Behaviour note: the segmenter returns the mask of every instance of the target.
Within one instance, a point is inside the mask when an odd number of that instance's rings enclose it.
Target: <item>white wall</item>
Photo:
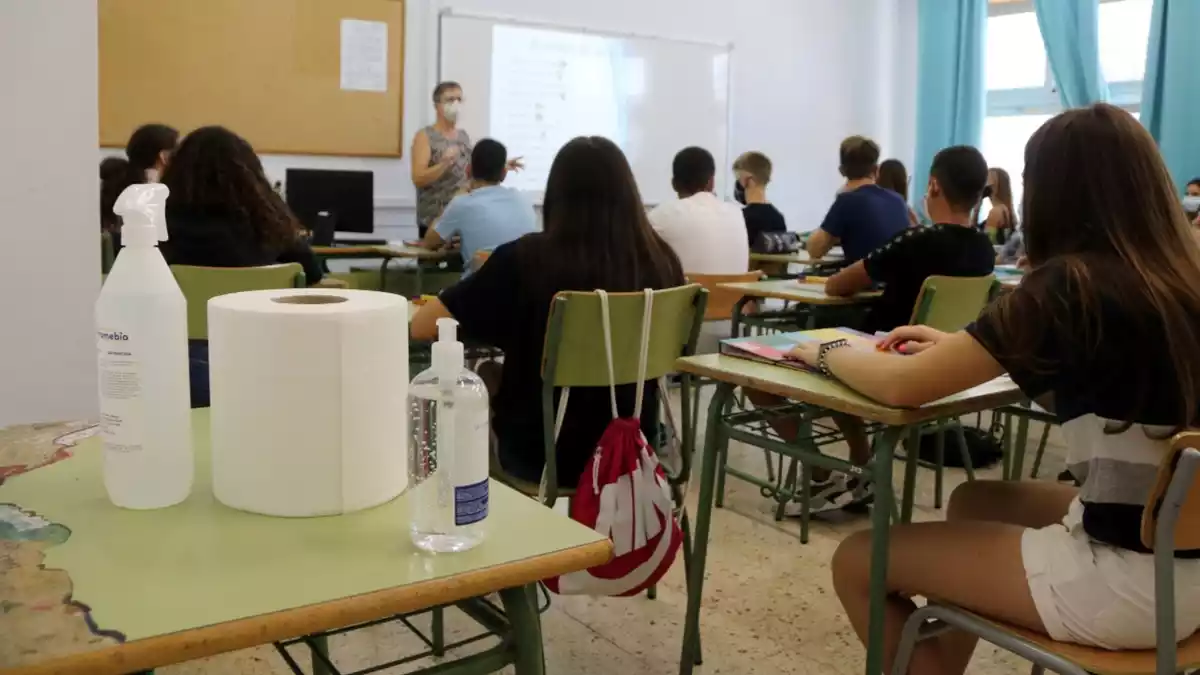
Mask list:
[[[462,14],[476,13],[559,24],[563,26],[733,44],[732,152],[759,149],[771,156],[777,166],[770,197],[784,212],[792,229],[805,230],[817,227],[838,185],[837,144],[847,135],[862,133],[879,138],[887,156],[898,156],[910,164],[915,120],[915,0],[676,0],[408,0],[406,21],[404,130],[407,137],[432,120],[430,93],[437,80],[437,16],[443,7]],[[415,234],[412,189],[407,157],[400,160],[319,157],[269,156],[263,162],[272,178],[282,179],[287,167],[365,169],[376,171],[377,228],[383,237],[401,238]]]
[[[0,110],[0,203],[4,212],[3,243],[0,247],[0,318],[0,425],[24,422],[92,418],[96,416],[95,348],[92,306],[99,288],[98,180],[95,153],[97,142],[97,12],[94,0],[3,0],[0,4],[0,89],[4,94]]]

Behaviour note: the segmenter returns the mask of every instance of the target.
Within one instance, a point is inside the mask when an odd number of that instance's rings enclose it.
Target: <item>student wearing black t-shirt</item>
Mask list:
[[[787,227],[783,214],[767,200],[766,189],[771,179],[772,165],[770,159],[760,152],[747,152],[740,156],[733,165],[738,188],[736,194],[738,201],[744,204],[743,212],[749,245],[755,247],[762,233],[786,233]]]
[[[1200,423],[1200,247],[1180,208],[1169,174],[1152,137],[1129,113],[1107,104],[1067,111],[1044,124],[1031,138],[1025,150],[1024,234],[1030,271],[1016,290],[992,304],[967,330],[948,335],[920,326],[894,330],[883,346],[908,343],[910,356],[850,347],[805,346],[794,356],[823,367],[842,383],[888,406],[916,407],[1008,374],[1027,396],[1046,402],[1061,421],[1069,469],[1082,487],[1036,482],[973,481],[960,486],[951,497],[947,521],[900,525],[891,531],[884,654],[894,655],[903,625],[914,610],[913,595],[935,598],[1063,641],[1110,649],[1147,649],[1155,646],[1154,559],[1139,536],[1144,510],[1173,433]],[[859,637],[868,634],[871,538],[861,531],[843,541],[833,559],[833,584]],[[1200,628],[1200,549],[1176,551],[1175,578],[1176,633],[1182,639]],[[963,674],[977,639],[953,631],[918,644],[909,672]]]
[[[839,272],[826,281],[826,294],[848,297],[869,289],[874,284],[884,284],[883,295],[870,311],[866,326],[867,332],[888,331],[908,323],[924,282],[929,276],[979,277],[993,274],[995,253],[987,236],[972,226],[972,213],[979,202],[988,177],[988,166],[981,153],[971,146],[957,146],[943,149],[933,159],[926,198],[926,211],[935,224],[931,227],[906,229],[862,259]]]
[[[925,279],[931,276],[977,277],[991,275],[994,265],[994,251],[986,236],[971,225],[972,213],[980,199],[987,180],[988,166],[980,152],[969,145],[943,149],[934,157],[925,199],[927,212],[937,225],[926,228],[906,228],[879,248],[828,279],[824,288],[829,295],[848,297],[868,289],[874,284],[884,284],[884,294],[871,309],[865,328],[868,332],[889,331],[909,322]],[[814,469],[810,512],[817,513],[860,505],[873,499],[873,488],[850,476]],[[832,417],[847,441],[850,462],[864,466],[871,458],[870,442],[862,421],[852,416],[836,414]],[[782,404],[783,400],[771,394],[751,390],[747,395],[758,408]],[[793,438],[799,431],[793,420],[779,419],[774,428],[785,438]]]
[[[437,335],[436,320],[450,315],[461,323],[463,335],[503,350],[504,360],[498,390],[492,392],[493,428],[498,441],[497,454],[504,470],[522,479],[538,483],[544,466],[541,361],[551,302],[556,292],[601,290],[624,292],[675,287],[684,284],[684,274],[676,254],[651,228],[628,161],[616,145],[601,137],[580,137],[568,142],[558,153],[549,172],[543,206],[544,232],[531,234],[496,248],[483,267],[424,306],[412,320],[411,338],[428,341]],[[573,389],[557,445],[558,485],[573,487],[611,418],[608,387]],[[641,427],[651,439],[657,427],[657,386],[646,382]],[[618,407],[624,416],[632,413],[636,391],[633,385],[617,387]]]

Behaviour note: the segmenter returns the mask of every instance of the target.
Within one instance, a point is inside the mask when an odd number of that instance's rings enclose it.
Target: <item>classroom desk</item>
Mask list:
[[[452,254],[458,255],[458,251],[444,250],[435,251],[405,244],[390,244],[382,246],[367,245],[363,246],[320,246],[312,248],[314,254],[321,260],[348,260],[381,259],[380,276],[380,291],[386,291],[387,277],[387,269],[394,259],[412,259],[417,261],[416,270],[416,294],[420,296],[422,289],[422,262],[442,261]]]
[[[810,466],[843,470],[871,477],[876,486],[872,523],[871,596],[871,619],[865,672],[869,675],[882,673],[882,615],[884,607],[889,531],[895,507],[892,483],[894,445],[907,433],[911,439],[922,423],[1010,405],[1023,399],[1019,390],[1006,376],[916,409],[888,408],[818,374],[722,355],[712,354],[680,358],[675,365],[679,371],[717,381],[718,387],[710,403],[699,478],[700,483],[692,561],[688,584],[689,594],[680,667],[680,675],[691,675],[693,668],[694,642],[699,636],[699,620],[707,549],[718,469],[730,438],[799,459],[805,465],[802,480],[810,481]],[[728,424],[724,416],[735,386],[755,388],[830,411],[846,413],[884,426],[875,438],[873,464],[866,468],[852,467],[845,461],[818,454],[810,438],[811,425],[803,422],[801,437],[794,443],[785,443],[760,434],[752,434]],[[904,496],[909,504],[914,493],[918,453],[908,452],[905,470]]]
[[[882,295],[882,291],[870,291],[850,297],[829,296],[825,293],[824,282],[807,283],[793,279],[751,282],[742,282],[719,284],[719,289],[743,293],[743,297],[735,304],[731,328],[731,335],[736,337],[745,318],[743,311],[746,304],[756,298],[766,298],[782,300],[812,307],[848,307],[868,304]],[[810,311],[806,328],[814,328],[815,314]]]
[[[403,496],[383,506],[344,516],[316,518],[274,518],[233,510],[216,502],[211,492],[207,409],[193,411],[197,467],[193,495],[180,506],[150,511],[122,510],[108,503],[102,481],[103,450],[88,423],[30,425],[0,429],[0,577],[0,671],[5,675],[124,674],[457,602],[499,591],[506,609],[509,639],[483,657],[467,657],[476,673],[491,672],[516,662],[516,672],[542,675],[544,668],[533,584],[540,579],[601,564],[611,557],[611,543],[596,533],[493,481],[490,488],[489,538],[476,549],[461,554],[432,556],[418,552],[408,541],[408,500]]]

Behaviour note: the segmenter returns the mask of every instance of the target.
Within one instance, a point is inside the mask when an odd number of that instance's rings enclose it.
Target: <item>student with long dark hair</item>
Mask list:
[[[1155,644],[1154,559],[1139,537],[1143,512],[1172,433],[1200,422],[1200,248],[1182,212],[1170,176],[1152,137],[1128,112],[1101,104],[1058,114],[1032,136],[1025,151],[1024,234],[1030,271],[1019,287],[993,304],[966,330],[949,335],[923,327],[901,327],[886,337],[885,346],[908,342],[910,356],[829,345],[797,349],[797,358],[822,366],[845,385],[890,406],[917,407],[1008,373],[1024,394],[1050,406],[1061,420],[1069,469],[1081,488],[1042,482],[968,482],[953,492],[947,521],[895,526],[891,535],[885,627],[886,661],[892,660],[915,594],[943,601],[1068,642],[1113,649],[1148,649]],[[870,535],[861,531],[843,541],[833,559],[834,586],[860,639],[867,635]],[[963,674],[977,639],[953,631],[919,644],[910,672],[932,675]],[[1200,549],[1176,553],[1177,633],[1182,639],[1200,628]]]
[[[876,183],[880,187],[898,193],[907,205],[909,194],[909,177],[903,163],[897,159],[888,159],[880,163]],[[910,227],[916,227],[920,226],[920,221],[914,209],[908,206]]]
[[[551,301],[561,291],[596,291],[625,292],[675,287],[684,284],[684,274],[675,252],[652,230],[628,160],[616,145],[602,137],[579,137],[564,145],[551,166],[544,197],[544,230],[498,247],[481,269],[424,306],[412,322],[413,339],[432,339],[436,334],[436,319],[451,316],[459,321],[465,335],[503,350],[505,357],[498,390],[492,400],[499,461],[507,472],[533,482],[539,481],[544,463],[541,397],[541,359]],[[607,388],[574,389],[557,443],[559,484],[573,487],[611,417]],[[657,387],[648,382],[642,416],[642,428],[649,436],[657,424]],[[633,384],[617,388],[619,409],[630,415],[636,393]]]
[[[171,191],[166,204],[169,240],[159,245],[169,264],[223,267],[248,267],[290,262],[302,263],[309,285],[320,281],[323,272],[306,241],[301,236],[301,226],[282,199],[273,189],[252,146],[227,128],[213,126],[198,129],[190,133],[179,146],[163,177],[163,182]]]
[[[168,164],[179,139],[178,131],[166,125],[156,123],[143,125],[134,131],[126,145],[124,157],[108,157],[101,161],[100,169],[101,187],[100,212],[102,227],[113,234],[115,243],[119,246],[119,236],[120,218],[112,212],[118,196],[131,184],[157,182]]]

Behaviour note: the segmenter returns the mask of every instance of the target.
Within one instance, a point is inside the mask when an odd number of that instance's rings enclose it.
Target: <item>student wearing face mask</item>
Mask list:
[[[1186,187],[1186,193],[1183,199],[1183,204],[1189,218],[1196,226],[1200,227],[1200,177],[1191,179]]]
[[[744,206],[743,212],[749,245],[753,248],[761,233],[787,232],[784,215],[766,199],[766,189],[771,179],[772,163],[762,152],[752,152],[743,153],[734,163],[733,168],[736,176],[735,199]]]
[[[468,185],[467,168],[472,148],[468,133],[457,127],[464,92],[458,83],[447,81],[437,85],[432,94],[437,116],[435,123],[417,132],[412,145],[412,178],[417,194],[417,214],[419,233],[423,239],[427,229],[439,216],[456,194]]]

